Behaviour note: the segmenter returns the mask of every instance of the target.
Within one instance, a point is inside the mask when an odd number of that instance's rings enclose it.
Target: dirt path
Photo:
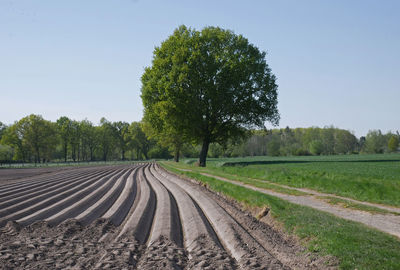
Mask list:
[[[338,205],[332,205],[317,197],[334,197],[344,199],[362,204],[376,207],[398,213],[400,213],[400,209],[398,208],[354,200],[330,194],[322,193],[307,189],[296,188],[275,184],[278,186],[308,193],[311,195],[309,196],[305,196],[291,195],[280,193],[270,190],[257,187],[247,184],[206,173],[200,173],[200,174],[247,188],[280,198],[293,203],[306,206],[336,215],[337,216],[349,220],[359,222],[379,230],[396,236],[400,238],[400,215],[374,213],[341,207]]]
[[[21,179],[20,184],[16,183],[0,186],[0,193],[7,196],[0,204],[0,264],[6,269],[61,269],[65,268],[84,269],[275,269],[319,269],[336,267],[326,265],[327,257],[317,260],[294,241],[288,238],[267,225],[258,221],[229,202],[199,185],[170,174],[154,164],[139,164],[132,166],[118,166],[111,168],[91,168],[69,174],[65,172],[51,176],[48,175],[31,179]]]
[[[276,183],[270,181],[262,180],[251,178],[252,181],[257,181],[255,182],[263,183],[267,182],[269,184],[287,189],[294,190],[310,194],[319,197],[332,197],[341,199],[368,206],[370,206],[378,208],[392,212],[400,214],[400,208],[392,206],[374,203],[356,200],[351,198],[340,196],[333,194],[324,193],[316,191],[311,189],[303,188],[298,188],[285,185]],[[211,175],[213,174],[202,173],[203,175],[217,178],[219,176]]]

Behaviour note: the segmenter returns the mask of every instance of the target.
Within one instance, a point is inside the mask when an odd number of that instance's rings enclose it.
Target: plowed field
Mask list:
[[[257,221],[252,216],[241,211],[233,204],[197,184],[168,173],[155,164],[137,164],[139,165],[85,168],[63,171],[24,179],[0,185],[0,265],[6,269],[63,269],[67,268],[82,269],[233,269],[282,269],[319,267],[304,252],[300,255],[302,249],[265,224]]]

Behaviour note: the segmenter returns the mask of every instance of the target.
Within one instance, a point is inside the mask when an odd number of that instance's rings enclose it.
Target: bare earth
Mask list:
[[[275,184],[278,186],[305,192],[311,194],[308,196],[303,196],[291,195],[280,193],[270,190],[252,186],[252,185],[242,183],[206,173],[200,173],[203,175],[244,187],[270,195],[275,196],[293,203],[310,207],[333,214],[338,217],[362,223],[366,225],[398,237],[400,238],[400,215],[372,213],[353,209],[346,208],[336,205],[329,204],[319,197],[327,197],[327,196],[340,198],[366,205],[388,210],[393,212],[400,213],[400,208],[359,201],[330,194],[322,193],[307,189],[296,188]]]
[[[43,167],[39,168],[20,168],[16,169],[10,168],[11,169],[5,168],[0,169],[0,185],[8,184],[19,181],[19,179],[25,179],[23,180],[33,179],[36,177],[44,176],[42,175],[47,174],[56,173],[63,170],[70,170],[73,168],[71,167]]]
[[[38,176],[16,180],[11,183],[0,185],[0,264],[3,269],[174,269],[312,269],[335,268],[336,264],[335,260],[330,258],[317,258],[307,252],[293,239],[287,237],[272,227],[253,218],[251,214],[242,211],[233,203],[207,190],[197,183],[182,179],[163,170],[155,164],[137,164],[139,165],[89,168],[85,168],[48,173]]]

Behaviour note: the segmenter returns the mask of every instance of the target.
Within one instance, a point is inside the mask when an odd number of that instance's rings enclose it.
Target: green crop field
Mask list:
[[[194,167],[194,160],[185,160],[185,165],[181,164],[179,166],[212,173],[238,176],[258,179],[286,185],[293,187],[306,188],[364,201],[379,203],[396,206],[400,206],[400,154],[381,154],[377,155],[353,155],[331,156],[287,157],[257,157],[214,159],[209,159],[206,169]]]

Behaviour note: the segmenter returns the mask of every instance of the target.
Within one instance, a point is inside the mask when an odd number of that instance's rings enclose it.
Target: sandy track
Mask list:
[[[154,164],[138,164],[130,166],[118,166],[110,168],[76,170],[57,174],[52,178],[47,175],[30,181],[22,179],[21,186],[14,184],[0,186],[0,193],[15,194],[0,204],[0,213],[4,213],[0,219],[0,264],[6,268],[21,269],[28,268],[53,269],[70,267],[80,269],[157,269],[304,269],[316,267],[326,267],[322,264],[315,265],[299,246],[287,240],[277,232],[247,215],[225,200],[196,184],[168,173]],[[32,193],[27,193],[28,189],[22,189],[32,187]]]
[[[275,192],[275,191],[257,187],[247,184],[221,177],[205,173],[200,173],[203,175],[236,185],[240,186],[283,199],[292,203],[306,206],[329,213],[341,218],[362,223],[373,228],[398,237],[400,238],[400,215],[374,213],[353,209],[341,207],[340,205],[333,205],[319,198],[318,196],[328,196],[340,198],[366,205],[369,205],[380,208],[393,211],[399,213],[399,208],[384,206],[376,204],[358,201],[338,196],[313,191],[309,191],[312,196],[306,196],[292,195]],[[296,189],[302,191],[308,191],[303,189]]]

